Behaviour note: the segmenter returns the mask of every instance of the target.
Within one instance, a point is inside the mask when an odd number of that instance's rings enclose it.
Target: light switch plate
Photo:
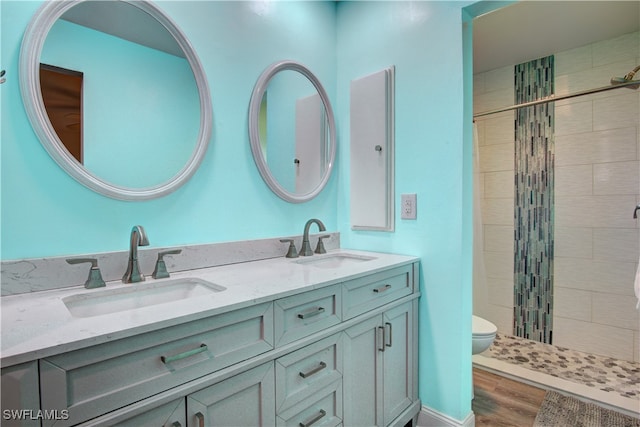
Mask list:
[[[401,219],[410,219],[415,220],[417,217],[417,195],[414,193],[410,194],[401,194]]]

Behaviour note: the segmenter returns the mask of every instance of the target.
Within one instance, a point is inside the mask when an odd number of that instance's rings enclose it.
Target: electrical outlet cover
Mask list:
[[[415,220],[417,217],[417,195],[414,193],[410,194],[401,194],[401,219],[411,219]]]

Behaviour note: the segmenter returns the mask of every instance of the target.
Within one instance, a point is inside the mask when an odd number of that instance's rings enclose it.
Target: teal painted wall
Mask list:
[[[343,247],[411,254],[421,257],[420,344],[420,396],[424,405],[460,421],[471,412],[471,136],[469,38],[463,39],[462,23],[466,1],[438,2],[240,2],[164,1],[158,3],[184,31],[199,55],[209,81],[214,111],[212,142],[201,168],[183,188],[159,200],[131,203],[104,198],[81,186],[57,167],[37,141],[22,106],[17,79],[20,40],[25,27],[41,2],[1,1],[2,68],[7,68],[7,82],[0,87],[2,97],[1,188],[1,255],[2,260],[127,249],[129,227],[139,223],[146,227],[152,247],[241,240],[301,233],[306,219],[319,216],[330,230],[340,230]],[[285,58],[301,61],[316,73],[331,98],[337,117],[339,145],[336,171],[322,195],[307,204],[291,205],[274,196],[262,181],[252,159],[247,136],[247,111],[253,84],[268,63]],[[349,222],[349,81],[391,65],[396,65],[396,232],[352,232]],[[418,220],[408,221],[399,218],[400,193],[418,193]]]
[[[468,2],[381,2],[338,2],[338,94],[339,140],[349,141],[349,82],[392,65],[396,66],[395,126],[395,192],[396,220],[394,233],[350,231],[349,186],[349,148],[347,144],[340,145],[339,227],[345,247],[411,254],[421,257],[420,342],[420,364],[419,387],[422,404],[462,421],[471,412],[471,215],[471,143],[464,139],[465,116],[463,82],[462,9]],[[399,211],[400,193],[418,193],[417,220],[401,220]]]
[[[248,138],[247,114],[250,96],[257,78],[268,65],[278,60],[291,59],[305,64],[319,77],[333,102],[336,88],[336,29],[335,4],[331,2],[240,2],[162,1],[158,3],[184,32],[198,53],[208,78],[213,104],[213,134],[205,159],[193,178],[176,192],[157,200],[141,202],[124,202],[103,197],[80,185],[59,168],[41,146],[28,121],[20,96],[18,73],[20,43],[27,24],[40,5],[39,1],[6,1],[1,2],[1,67],[7,70],[7,82],[0,87],[2,99],[1,230],[1,255],[2,260],[123,250],[127,249],[129,231],[134,224],[142,224],[146,229],[152,247],[230,241],[301,234],[305,221],[311,217],[321,218],[329,230],[337,230],[337,175],[333,176],[320,196],[309,203],[292,205],[272,194],[262,180],[252,159]],[[166,75],[166,83],[171,84],[171,75]]]

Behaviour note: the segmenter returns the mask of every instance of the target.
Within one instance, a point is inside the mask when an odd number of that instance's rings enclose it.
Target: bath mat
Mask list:
[[[572,397],[563,395],[554,391],[547,391],[547,392],[535,419],[533,427],[640,427],[640,419],[635,418],[618,412],[601,407],[592,403],[587,403]]]

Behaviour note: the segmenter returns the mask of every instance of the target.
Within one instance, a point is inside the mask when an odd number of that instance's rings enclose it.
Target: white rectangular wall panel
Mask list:
[[[376,73],[351,81],[350,117],[351,191],[351,225],[353,230],[371,230],[394,231],[394,67],[390,67]]]

